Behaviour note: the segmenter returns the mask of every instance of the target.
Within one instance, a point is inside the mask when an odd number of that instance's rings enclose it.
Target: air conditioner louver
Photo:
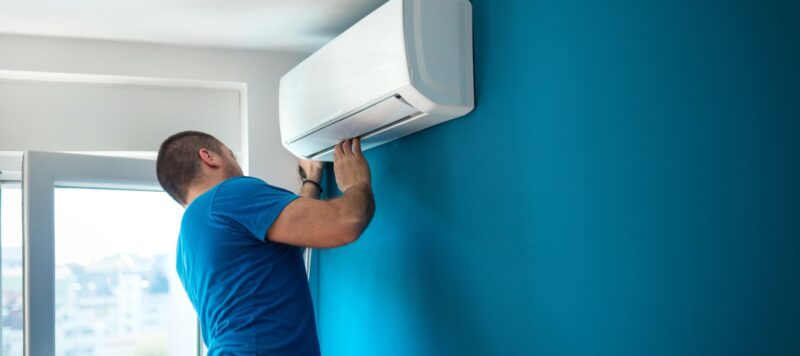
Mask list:
[[[373,139],[374,135],[385,131],[409,121],[420,117],[424,114],[412,107],[399,96],[395,96],[386,99],[371,106],[339,120],[332,124],[319,129],[300,139],[311,140],[313,146],[324,148],[307,156],[312,159],[325,159],[332,154],[335,145],[343,139],[358,137],[362,138],[362,148],[367,149],[381,143]]]

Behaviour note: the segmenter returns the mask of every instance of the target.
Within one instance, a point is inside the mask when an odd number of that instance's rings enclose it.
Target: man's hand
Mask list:
[[[343,141],[335,146],[334,157],[334,170],[336,181],[340,191],[345,192],[354,186],[361,184],[371,185],[371,176],[368,164],[362,153],[360,137]]]
[[[323,163],[319,161],[303,160],[299,160],[298,167],[300,177],[303,181],[307,180],[312,181],[316,184],[309,183],[304,183],[301,187],[300,194],[301,196],[313,199],[319,199],[321,193],[321,189],[317,184],[322,184],[321,183]]]
[[[319,161],[307,160],[301,159],[298,164],[299,172],[301,179],[308,179],[313,181],[319,184],[321,179],[323,168],[323,162]]]

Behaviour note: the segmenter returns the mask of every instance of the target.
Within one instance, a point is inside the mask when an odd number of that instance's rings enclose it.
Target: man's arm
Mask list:
[[[334,200],[324,201],[304,197],[298,198],[284,208],[267,233],[267,238],[272,241],[299,246],[323,248],[340,246],[355,241],[367,227],[374,214],[375,205],[371,187],[371,179],[368,165],[362,153],[359,139],[344,140],[336,146],[334,156],[334,169],[338,187],[344,193]]]

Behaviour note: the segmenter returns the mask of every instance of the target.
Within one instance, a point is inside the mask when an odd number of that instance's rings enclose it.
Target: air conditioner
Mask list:
[[[295,67],[281,78],[279,98],[280,129],[282,144],[298,157],[332,161],[334,144],[345,138],[360,137],[365,150],[469,113],[474,106],[471,3],[466,0],[390,0],[362,19]]]

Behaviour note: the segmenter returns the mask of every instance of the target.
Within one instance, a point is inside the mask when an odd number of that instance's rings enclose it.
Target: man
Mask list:
[[[374,212],[374,206],[368,165],[362,153],[359,139],[345,140],[335,146],[334,170],[338,187],[344,193],[338,198],[326,201],[318,200],[320,194],[321,162],[300,160],[300,172],[305,176],[300,196],[270,185],[259,179],[244,176],[231,150],[213,136],[200,132],[188,131],[176,134],[165,140],[159,150],[157,161],[157,177],[163,189],[185,209],[177,246],[177,270],[181,281],[199,317],[203,339],[208,348],[208,355],[319,355],[319,348],[312,304],[303,261],[301,247],[335,247],[354,242],[369,224]]]

